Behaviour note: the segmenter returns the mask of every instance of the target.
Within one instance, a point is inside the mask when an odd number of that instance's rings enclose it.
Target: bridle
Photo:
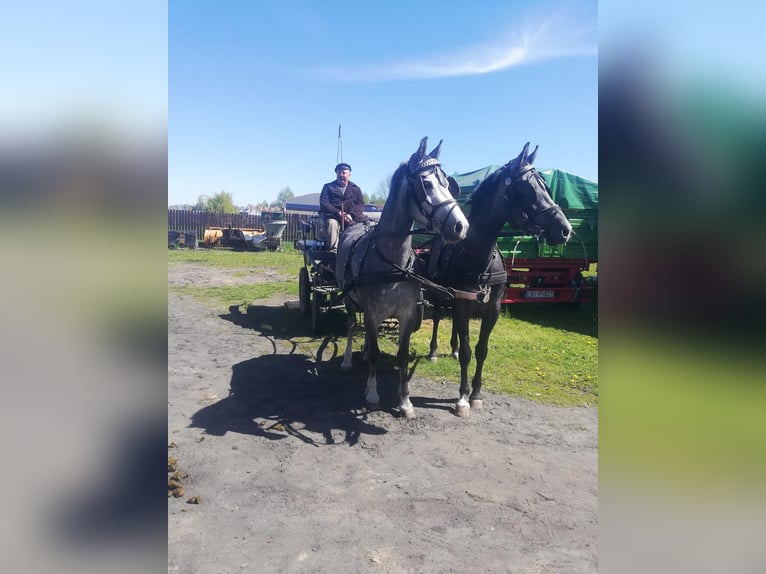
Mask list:
[[[440,175],[446,178],[449,186],[449,178],[439,173],[440,167],[439,161],[432,158],[428,158],[418,164],[409,166],[408,184],[416,199],[416,205],[419,211],[427,221],[427,230],[432,230],[434,220],[436,220],[442,229],[445,225],[447,220],[454,209],[458,207],[457,201],[451,196],[444,200],[435,204],[431,203],[425,188],[424,177],[437,172],[437,179],[441,180]],[[438,210],[449,206],[442,218],[436,218],[436,214]],[[431,208],[426,211],[426,207]]]
[[[549,213],[563,213],[562,209],[555,203],[538,211],[532,209],[535,204],[534,200],[528,207],[521,207],[521,215],[524,221],[523,226],[523,230],[539,237],[544,228],[539,222],[540,217]],[[514,177],[506,178],[507,183],[510,178],[510,184],[506,183],[505,194],[505,198],[509,203],[513,204],[512,192],[514,191],[516,182],[520,180],[527,181],[530,177],[534,177],[539,185],[551,196],[550,189],[543,178],[531,164]],[[503,169],[509,168],[511,164],[506,164]]]

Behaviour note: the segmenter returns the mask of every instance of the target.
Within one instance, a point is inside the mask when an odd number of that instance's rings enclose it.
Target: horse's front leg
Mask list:
[[[476,370],[471,384],[472,390],[469,400],[471,409],[476,410],[482,409],[483,403],[481,392],[483,366],[488,355],[488,341],[491,333],[498,319],[499,309],[496,313],[486,316],[482,319],[479,337],[475,350],[476,362]]]
[[[430,342],[429,360],[432,362],[437,362],[438,358],[437,349],[438,351],[438,330],[441,317],[441,310],[443,309],[438,298],[437,298],[433,305],[433,323],[432,336]]]
[[[365,314],[366,344],[366,351],[369,370],[366,391],[366,405],[368,409],[376,409],[379,405],[379,396],[377,388],[376,371],[376,367],[379,354],[379,350],[377,332],[378,325],[367,318],[367,314]]]
[[[459,416],[468,416],[470,413],[470,405],[468,401],[469,394],[468,375],[468,369],[471,359],[471,350],[469,336],[469,315],[468,310],[456,305],[453,309],[453,327],[456,331],[459,341],[460,381],[459,398],[456,405],[455,413]]]
[[[453,358],[458,359],[459,357],[459,353],[458,349],[459,343],[458,332],[455,325],[454,320],[453,321],[451,335],[450,343],[451,349],[451,354]]]
[[[414,408],[410,400],[408,371],[409,353],[409,346],[411,334],[414,325],[400,323],[400,331],[399,335],[397,359],[400,373],[400,403],[399,407],[401,415],[408,419],[415,418],[415,413]]]
[[[353,330],[356,325],[356,313],[349,303],[346,304],[347,316],[347,341],[343,361],[341,365],[341,371],[349,371],[352,367],[352,352]]]

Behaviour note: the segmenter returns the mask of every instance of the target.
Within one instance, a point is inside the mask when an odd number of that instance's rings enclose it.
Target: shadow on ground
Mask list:
[[[321,338],[329,338],[334,341],[342,340],[345,345],[346,323],[345,311],[341,309],[333,309],[321,315],[322,319],[317,333],[312,332],[310,318],[301,314],[300,310],[283,306],[255,305],[247,305],[244,314],[241,306],[231,305],[228,314],[220,315],[222,319],[229,321],[241,327],[255,330],[262,334],[276,337],[287,340],[298,337]]]
[[[271,352],[233,365],[229,396],[200,410],[192,416],[191,427],[204,429],[208,434],[221,436],[229,432],[253,435],[272,440],[285,439],[289,434],[311,444],[334,444],[339,430],[345,436],[343,443],[356,444],[362,434],[381,434],[388,431],[368,422],[369,414],[363,402],[368,369],[359,352],[354,353],[353,369],[349,372],[342,372],[340,366],[346,341],[345,312],[328,313],[323,335],[311,333],[310,321],[296,309],[271,306],[249,305],[243,314],[239,306],[231,306],[228,313],[219,317],[250,330],[268,342]],[[398,388],[398,372],[382,359],[378,379],[380,409],[396,415],[399,401]],[[308,356],[300,340],[312,347],[318,342],[316,357]],[[445,407],[428,404],[436,409]]]
[[[190,427],[204,429],[208,434],[221,436],[229,432],[252,435],[271,440],[283,439],[290,435],[317,446],[337,443],[338,430],[344,437],[341,442],[355,445],[361,436],[383,434],[386,430],[369,422],[369,412],[364,408],[363,379],[357,371],[347,375],[339,373],[338,364],[318,363],[310,357],[300,354],[273,354],[250,359],[233,365],[229,396],[196,412],[192,417]],[[387,377],[379,386],[382,408],[391,412],[398,399],[393,377]]]

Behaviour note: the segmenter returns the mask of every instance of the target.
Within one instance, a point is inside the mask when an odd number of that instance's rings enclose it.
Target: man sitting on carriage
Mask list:
[[[351,166],[346,163],[339,163],[335,168],[336,180],[323,185],[320,196],[320,238],[326,242],[326,247],[332,251],[337,251],[339,236],[340,232],[346,227],[361,222],[366,222],[368,218],[364,213],[364,199],[361,189],[354,183],[350,181]]]

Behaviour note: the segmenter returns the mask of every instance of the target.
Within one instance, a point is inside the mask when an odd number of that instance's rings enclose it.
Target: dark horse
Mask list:
[[[461,371],[460,382],[460,396],[455,411],[458,416],[467,416],[472,408],[477,410],[482,408],[482,369],[488,353],[488,340],[498,318],[507,277],[505,264],[496,243],[498,235],[506,222],[515,228],[543,238],[552,246],[568,241],[572,228],[562,211],[553,201],[548,186],[533,166],[537,148],[528,156],[528,142],[518,156],[497,170],[481,183],[468,202],[470,228],[465,239],[458,243],[446,244],[437,237],[434,242],[428,262],[428,275],[435,282],[454,291],[452,306],[453,327],[451,341],[452,355],[459,358]],[[471,358],[469,335],[469,321],[473,316],[481,319],[479,339],[475,351],[477,363],[469,398],[468,369]],[[434,319],[429,358],[434,362],[437,358],[437,339],[441,301],[437,295],[434,299]]]
[[[411,233],[415,220],[439,233],[441,239],[447,243],[461,240],[467,235],[468,223],[450,191],[450,185],[457,186],[455,181],[447,178],[438,161],[441,143],[426,155],[427,138],[422,138],[418,149],[406,163],[402,163],[392,176],[390,191],[378,224],[368,232],[363,226],[351,226],[341,234],[335,271],[337,284],[344,290],[349,318],[348,339],[342,368],[350,368],[352,332],[355,322],[356,310],[363,310],[366,335],[366,352],[369,368],[366,396],[367,407],[376,408],[379,402],[376,377],[376,366],[379,354],[378,329],[381,323],[388,318],[397,318],[399,325],[398,350],[397,357],[400,373],[400,413],[409,419],[415,415],[409,398],[408,377],[409,342],[417,321],[420,284],[410,276],[415,259]]]

